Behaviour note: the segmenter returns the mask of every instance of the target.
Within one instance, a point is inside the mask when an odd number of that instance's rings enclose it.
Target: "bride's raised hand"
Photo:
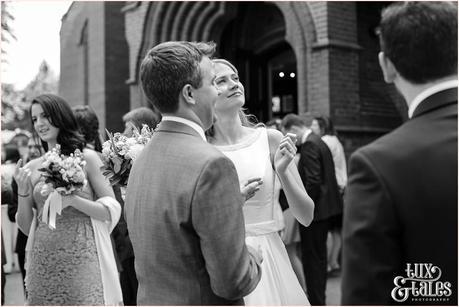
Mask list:
[[[297,136],[288,132],[281,140],[278,148],[275,154],[274,159],[274,165],[277,172],[280,173],[285,172],[288,166],[294,158],[297,150],[296,145],[295,147]]]
[[[18,195],[25,197],[29,196],[32,190],[31,175],[31,170],[28,168],[24,166],[24,162],[20,158],[16,165],[15,170],[13,177],[15,180],[18,186]]]
[[[256,192],[260,189],[261,184],[263,184],[262,179],[260,178],[251,178],[253,179],[249,179],[241,188],[241,194],[246,201],[254,196]]]

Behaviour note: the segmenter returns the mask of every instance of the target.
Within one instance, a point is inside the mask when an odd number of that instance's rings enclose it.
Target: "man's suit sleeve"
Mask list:
[[[254,290],[261,277],[261,269],[253,256],[249,253],[245,244],[245,229],[242,208],[243,203],[236,171],[231,161],[225,157],[220,157],[207,163],[199,177],[192,203],[192,220],[195,230],[200,238],[200,245],[210,279],[212,289],[217,295],[230,300],[240,299]]]
[[[343,256],[342,305],[384,305],[397,303],[391,297],[391,291],[395,286],[393,280],[402,270],[400,240],[401,235],[399,224],[394,211],[393,203],[383,179],[374,165],[362,152],[357,152],[351,156],[349,166],[350,172],[349,181],[345,195],[343,230]]]
[[[307,192],[313,201],[316,202],[320,196],[320,190],[321,178],[324,174],[321,174],[320,151],[319,147],[312,142],[308,141],[301,146],[300,160],[298,165],[300,176]]]

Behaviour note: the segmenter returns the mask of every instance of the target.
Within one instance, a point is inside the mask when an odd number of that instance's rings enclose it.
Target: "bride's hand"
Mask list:
[[[253,179],[249,179],[241,189],[241,194],[245,200],[246,201],[254,196],[256,192],[260,189],[261,184],[263,184],[262,179],[260,178],[251,178]]]
[[[275,170],[279,173],[285,172],[288,166],[294,158],[296,153],[297,149],[295,145],[296,141],[296,135],[289,133],[287,133],[281,140],[278,148],[275,154],[274,159]]]

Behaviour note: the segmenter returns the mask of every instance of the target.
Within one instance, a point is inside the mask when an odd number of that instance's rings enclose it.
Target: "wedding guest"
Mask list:
[[[262,183],[254,196],[245,202],[243,209],[246,232],[246,243],[250,246],[261,250],[265,260],[262,264],[262,276],[260,282],[253,292],[243,298],[246,305],[309,305],[308,300],[292,268],[284,245],[279,235],[279,226],[273,213],[275,210],[273,196],[275,188],[275,179],[278,177],[286,196],[293,214],[300,223],[307,227],[313,219],[314,204],[306,192],[302,183],[295,164],[291,163],[296,153],[295,142],[288,136],[284,136],[277,130],[251,125],[241,109],[245,103],[244,87],[240,81],[237,69],[228,61],[221,59],[213,59],[216,75],[215,82],[221,93],[216,100],[215,109],[216,119],[208,139],[212,144],[234,162],[241,185],[249,182],[254,178],[262,178]]]
[[[102,150],[102,146],[99,133],[99,121],[97,115],[93,109],[88,105],[80,105],[72,107],[72,109],[79,126],[81,134],[82,134],[86,142],[86,147],[96,151],[100,153]]]
[[[25,290],[25,278],[26,274],[25,265],[25,252],[27,240],[27,234],[25,234],[19,229],[18,229],[15,247],[15,251],[18,256],[19,265],[23,281],[24,288]],[[30,137],[27,143],[27,151],[25,154],[25,161],[26,163],[41,156],[43,150],[40,144],[36,142],[34,138]],[[16,215],[18,206],[17,184],[13,177],[11,185],[12,189],[12,197],[11,202],[8,202],[8,217],[11,222],[16,222]]]
[[[262,259],[257,251],[246,246],[244,240],[245,235],[244,220],[242,211],[243,201],[236,172],[231,161],[215,148],[206,142],[204,131],[210,127],[213,120],[214,104],[219,93],[214,82],[215,76],[214,65],[210,59],[215,50],[214,43],[164,42],[149,50],[140,67],[140,79],[146,96],[162,114],[163,118],[148,144],[136,159],[130,173],[126,197],[126,219],[135,254],[136,271],[139,282],[137,305],[244,305],[243,297],[254,290],[261,277],[260,263]]]
[[[132,245],[129,238],[126,222],[124,218],[124,201],[121,196],[121,191],[119,186],[112,186],[116,199],[120,204],[122,209],[119,221],[116,225],[111,234],[112,242],[114,248],[116,264],[119,272],[119,276],[123,297],[123,301],[124,305],[129,306],[136,305],[136,298],[138,283],[136,276],[134,265],[134,255]],[[87,145],[91,146],[95,150],[100,153],[102,149],[102,145],[100,141],[99,132],[99,121],[96,114],[92,108],[88,106],[76,106],[72,108],[86,141]],[[131,115],[128,117],[137,122],[135,116]]]
[[[31,137],[31,136],[30,132],[26,130],[22,130],[18,128],[16,129],[15,130],[15,134],[13,138],[11,139],[10,143],[11,143],[15,144],[19,152],[20,156],[24,161],[27,157],[28,149],[27,145],[28,141]]]
[[[300,147],[300,158],[298,164],[299,173],[306,190],[314,202],[315,206],[314,215],[314,219],[309,227],[300,226],[301,247],[302,261],[306,283],[308,297],[312,305],[325,305],[326,296],[327,258],[327,248],[326,244],[330,218],[339,213],[340,208],[342,208],[342,202],[336,180],[332,155],[328,147],[321,139],[321,138],[313,133],[310,128],[312,121],[312,117],[306,114],[302,117],[294,114],[288,114],[283,118],[281,126],[285,133],[294,133],[297,137],[297,143]]]
[[[3,144],[2,147],[1,179],[2,191],[2,196],[1,201],[3,205],[7,206],[11,204],[13,199],[14,193],[12,186],[13,177],[16,163],[21,158],[15,142],[11,142],[8,144]],[[19,267],[14,253],[14,243],[16,239],[14,225],[6,222],[2,224],[2,235],[4,240],[5,248],[4,253],[6,257],[6,262],[4,269],[6,273],[10,273],[13,269]]]
[[[46,183],[38,168],[42,167],[43,157],[32,160],[24,166],[22,160],[18,161],[14,176],[18,186],[18,204],[17,223],[22,232],[28,233],[28,244],[31,253],[26,255],[26,284],[28,305],[116,305],[122,303],[121,291],[118,280],[116,266],[110,240],[109,233],[119,219],[120,207],[116,201],[107,179],[105,179],[99,169],[102,163],[97,153],[89,149],[84,149],[85,141],[78,131],[77,122],[67,102],[58,96],[51,94],[42,94],[32,100],[30,111],[35,137],[40,138],[44,149],[49,150],[60,144],[62,154],[68,156],[77,149],[82,151],[86,162],[85,173],[88,182],[81,191],[62,196],[62,213],[55,216],[55,229],[51,228],[42,215],[49,215],[44,210],[46,195],[52,191],[53,187]]]
[[[343,234],[343,260],[342,305],[349,305],[426,305],[457,305],[458,241],[458,123],[457,101],[458,93],[457,55],[458,51],[458,14],[457,3],[449,2],[395,2],[382,11],[379,36],[381,48],[378,58],[386,83],[394,84],[407,103],[409,120],[393,131],[355,152],[349,160],[349,181],[345,195]],[[418,264],[430,264],[432,270],[427,274],[416,274],[420,281],[413,280],[404,284],[395,278],[411,278],[408,266],[414,267]],[[437,290],[423,290],[425,284],[434,284]],[[396,289],[408,290],[406,298],[400,296],[401,292]],[[434,281],[422,281],[425,276]]]
[[[280,189],[278,193],[275,189],[274,200],[278,202],[282,212],[283,227],[280,233],[281,237],[286,249],[293,269],[303,290],[306,292],[306,287],[301,260],[299,226],[298,222],[291,212],[284,192],[279,182],[278,178],[276,178],[276,184]],[[266,127],[281,131],[281,118],[274,118],[266,123]],[[297,166],[299,158],[299,153],[297,152],[293,160]]]
[[[140,131],[145,123],[147,125],[152,129],[153,129],[157,126],[161,119],[161,115],[155,112],[151,108],[145,107],[139,107],[132,110],[125,114],[122,118],[125,125],[125,129],[123,134],[129,137],[132,135],[132,131],[134,127]]]
[[[313,119],[311,129],[315,134],[319,135],[329,148],[332,154],[335,170],[336,179],[341,197],[343,197],[345,187],[347,183],[347,175],[346,160],[342,144],[341,143],[338,138],[331,119],[325,116],[318,116]],[[330,247],[328,251],[328,267],[327,269],[328,273],[332,275],[337,273],[340,269],[340,263],[339,258],[342,242],[341,234],[343,214],[342,207],[341,207],[338,214],[330,217],[330,227],[329,231]]]

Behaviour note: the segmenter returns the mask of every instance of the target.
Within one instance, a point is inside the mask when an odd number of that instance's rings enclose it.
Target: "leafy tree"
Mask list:
[[[13,30],[10,23],[14,21],[14,17],[11,13],[9,7],[9,3],[4,1],[1,1],[1,40],[2,44],[1,49],[1,55],[2,53],[1,62],[3,63],[7,63],[5,56],[7,53],[5,49],[4,50],[4,45],[10,43],[12,39],[16,41],[16,36],[14,35]]]
[[[2,92],[1,97],[2,108],[1,113],[1,126],[2,130],[13,130],[17,128],[25,129],[30,131],[32,127],[30,126],[29,112],[30,104],[32,99],[37,96],[44,93],[57,93],[58,83],[58,79],[47,63],[43,61],[36,76],[24,89],[19,91],[15,89],[13,85],[2,83],[1,88]]]

